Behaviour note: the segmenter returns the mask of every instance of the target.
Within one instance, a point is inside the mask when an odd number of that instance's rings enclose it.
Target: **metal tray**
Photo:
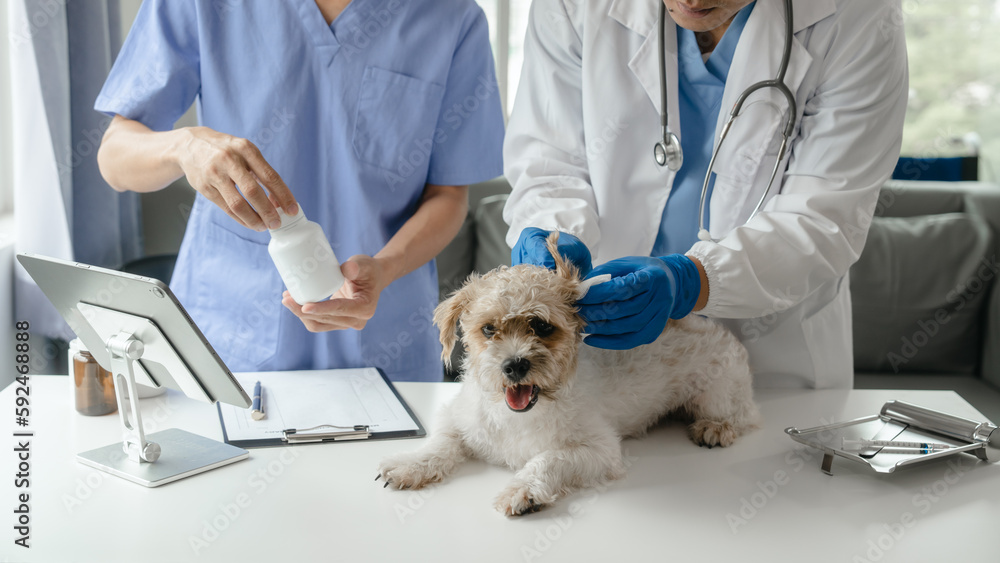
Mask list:
[[[897,401],[890,401],[883,406],[881,414],[833,424],[803,429],[789,427],[784,430],[793,440],[824,452],[821,468],[823,472],[832,475],[832,462],[835,455],[864,465],[879,473],[892,473],[898,468],[937,460],[962,453],[974,455],[986,461],[997,461],[1000,457],[1000,432],[990,422],[978,423]],[[842,445],[844,438],[851,440],[864,439],[946,443],[952,448],[931,453],[921,453],[915,450],[903,450],[884,447],[865,450],[843,450]],[[955,432],[955,422],[964,425],[965,432]]]

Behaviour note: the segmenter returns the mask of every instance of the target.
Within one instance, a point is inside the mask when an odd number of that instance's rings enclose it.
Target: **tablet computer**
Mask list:
[[[84,264],[24,253],[16,257],[102,367],[111,371],[111,363],[106,344],[95,327],[94,307],[125,314],[120,318],[130,316],[148,319],[150,329],[167,340],[187,370],[172,370],[152,356],[140,358],[135,370],[135,382],[154,387],[165,387],[181,391],[194,398],[213,403],[217,401],[245,408],[251,405],[250,398],[172,293],[167,285],[156,279],[129,274]],[[186,371],[193,375],[195,381],[183,380],[177,371]]]

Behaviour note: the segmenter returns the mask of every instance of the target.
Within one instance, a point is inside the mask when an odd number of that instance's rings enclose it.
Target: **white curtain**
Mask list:
[[[16,250],[115,268],[142,255],[139,198],[134,194],[119,194],[106,185],[97,169],[96,152],[109,119],[91,109],[120,45],[117,0],[10,0],[6,2],[11,43],[10,58],[13,117],[13,165]],[[71,339],[73,333],[19,265],[15,277],[16,318],[30,321],[33,334]]]

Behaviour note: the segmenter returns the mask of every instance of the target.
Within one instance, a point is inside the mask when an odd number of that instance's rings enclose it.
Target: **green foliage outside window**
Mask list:
[[[946,0],[903,0],[903,10],[908,46],[910,77],[910,97],[904,131],[903,154],[909,156],[933,157],[969,154],[969,148],[957,140],[974,133],[982,140],[980,179],[998,181],[994,171],[1000,158],[1000,0],[968,0],[961,2]]]

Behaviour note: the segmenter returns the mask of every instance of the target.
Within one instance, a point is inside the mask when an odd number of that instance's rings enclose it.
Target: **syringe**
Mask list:
[[[918,453],[929,453],[949,449],[953,446],[941,443],[934,443],[914,442],[887,440],[874,440],[860,439],[856,440],[843,438],[843,448],[846,450],[862,450],[874,448],[911,449],[920,451]]]

